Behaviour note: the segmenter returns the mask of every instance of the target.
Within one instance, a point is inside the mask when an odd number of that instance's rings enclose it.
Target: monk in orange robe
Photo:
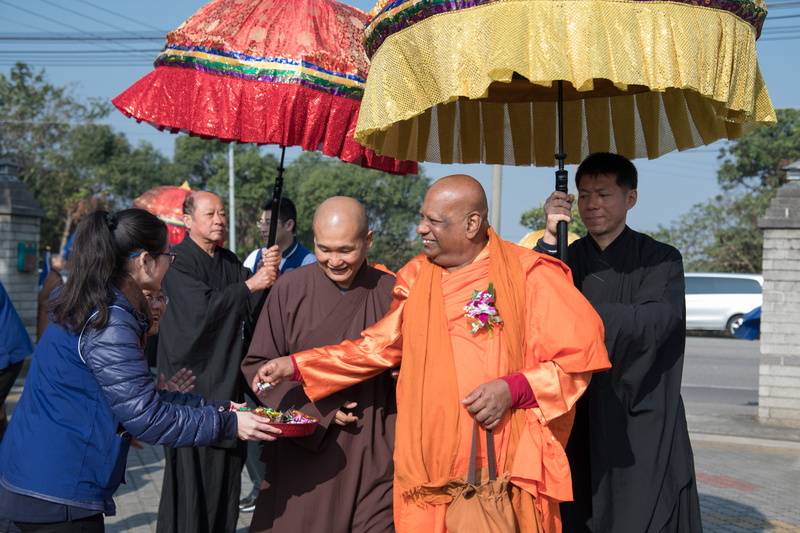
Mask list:
[[[574,404],[585,390],[593,372],[610,368],[601,320],[587,300],[574,288],[568,268],[558,261],[499,239],[488,225],[486,195],[478,181],[468,176],[455,174],[435,182],[426,194],[417,231],[422,237],[424,252],[398,271],[391,310],[357,340],[274,359],[260,368],[252,384],[255,391],[290,378],[303,383],[307,395],[314,401],[400,364],[397,392],[398,410],[395,451],[395,526],[398,532],[446,532],[445,517],[451,497],[443,488],[467,472],[472,441],[473,420],[492,433],[499,474],[510,475],[510,494],[519,532],[560,532],[559,502],[572,499],[569,465],[563,450],[572,424]],[[464,309],[476,292],[487,291],[491,282],[495,295],[494,309],[502,322],[488,324],[469,322]],[[477,466],[487,466],[486,452],[478,446]]]

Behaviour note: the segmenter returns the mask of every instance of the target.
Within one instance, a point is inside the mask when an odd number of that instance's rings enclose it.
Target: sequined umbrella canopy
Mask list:
[[[154,214],[167,225],[170,245],[176,245],[182,241],[186,230],[183,220],[182,213],[183,202],[193,191],[185,181],[180,187],[174,186],[160,186],[148,190],[134,200],[133,207],[144,209]]]
[[[757,60],[755,43],[767,12],[762,0],[510,0],[382,0],[370,11],[364,46],[373,61],[354,138],[382,155],[429,162],[553,166],[556,153],[558,189],[567,190],[565,163],[576,164],[593,152],[616,152],[631,159],[645,157],[652,159],[674,150],[686,150],[725,138],[734,139],[761,125],[777,121]]]
[[[397,174],[417,173],[417,163],[378,155],[354,141],[353,137],[369,65],[361,40],[366,14],[356,8],[331,0],[258,0],[245,2],[240,0],[213,0],[167,35],[166,47],[155,61],[155,69],[114,99],[113,104],[124,114],[164,130],[229,141],[301,147],[365,167]],[[283,153],[274,198],[280,200],[283,166]]]

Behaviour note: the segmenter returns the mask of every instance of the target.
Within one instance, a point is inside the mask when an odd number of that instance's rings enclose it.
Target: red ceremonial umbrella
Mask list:
[[[331,0],[253,1],[213,0],[167,35],[166,47],[155,61],[156,69],[111,101],[124,114],[164,130],[223,140],[300,147],[365,167],[398,174],[417,173],[417,163],[378,155],[353,140],[369,64],[361,40],[366,14],[356,8]],[[283,152],[273,199],[280,200],[282,186]],[[269,242],[273,242],[276,225],[272,224]],[[277,219],[278,200],[273,207],[273,220]]]
[[[184,182],[180,187],[174,186],[160,186],[148,190],[134,200],[133,206],[150,212],[166,223],[168,230],[170,245],[176,245],[182,241],[186,230],[182,215],[182,208],[184,200],[194,191],[189,188],[188,183]]]

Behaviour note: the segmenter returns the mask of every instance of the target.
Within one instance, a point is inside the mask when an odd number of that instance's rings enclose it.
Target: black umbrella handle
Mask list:
[[[282,195],[284,165],[285,147],[281,145],[281,157],[279,166],[277,167],[278,173],[274,186],[273,193],[273,201],[271,211],[270,226],[267,244],[267,248],[271,247],[275,244],[276,238],[276,234],[280,211],[280,206]]]
[[[561,192],[568,193],[568,173],[565,169],[565,161],[567,156],[564,152],[563,99],[563,82],[559,79],[558,84],[557,117],[557,130],[558,152],[555,156],[559,168],[555,171],[556,179],[556,190]],[[559,221],[557,225],[557,258],[566,264],[567,260],[568,234],[566,221]]]
[[[566,263],[567,259],[568,237],[568,225],[566,221],[559,221],[557,225],[557,256],[562,262]],[[564,169],[556,171],[556,190],[561,192],[568,193],[568,172]]]

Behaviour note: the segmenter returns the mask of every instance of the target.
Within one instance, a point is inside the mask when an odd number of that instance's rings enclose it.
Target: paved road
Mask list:
[[[692,424],[691,420],[704,421],[714,421],[722,417],[724,424],[719,430],[711,432],[728,432],[728,418],[742,416],[753,417],[757,415],[758,390],[759,342],[728,338],[698,337],[689,336],[687,340],[684,368],[682,392],[690,422],[690,429],[709,431],[705,425]]]

